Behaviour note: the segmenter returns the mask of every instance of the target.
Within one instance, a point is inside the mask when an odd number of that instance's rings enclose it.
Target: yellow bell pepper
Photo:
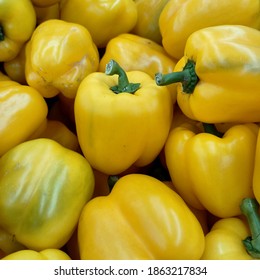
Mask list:
[[[19,52],[25,42],[29,40],[35,28],[36,24],[36,15],[32,4],[30,0],[2,0],[0,3],[0,62],[8,61],[14,58]]]
[[[122,177],[117,181],[109,195],[94,198],[86,204],[82,211],[79,221],[78,228],[78,240],[80,255],[81,259],[93,260],[116,259],[126,260],[141,259],[153,260],[158,259],[200,259],[204,249],[204,233],[198,220],[179,195],[172,190],[160,181],[150,176],[141,174],[130,174]]]
[[[173,104],[171,94],[166,87],[158,87],[150,76],[144,72],[140,71],[133,71],[125,72],[113,59],[107,64],[106,73],[97,72],[89,74],[82,82],[79,87],[75,100],[75,115],[76,129],[79,143],[83,153],[93,168],[106,174],[112,175],[120,173],[124,171],[133,165],[140,166],[144,166],[150,163],[157,157],[164,145],[170,128],[173,111]]]
[[[88,30],[84,27],[78,24],[67,22],[57,19],[51,19],[44,22],[37,27],[26,47],[26,52],[25,75],[28,84],[38,90],[44,97],[48,98],[53,97],[61,93],[70,98],[74,98],[79,85],[85,76],[98,69],[99,59],[99,54],[97,48],[93,42]]]
[[[201,258],[203,260],[252,260],[253,258],[247,252],[242,242],[244,239],[250,235],[250,230],[246,222],[241,219],[237,217],[232,217],[228,218],[223,218],[217,221],[212,227],[209,233],[206,234],[205,239],[205,249]]]
[[[60,248],[68,241],[76,226],[82,209],[86,202],[92,198],[94,186],[94,177],[92,169],[86,159],[78,153],[68,149],[62,146],[53,140],[41,138],[24,142],[11,149],[0,158],[0,227],[8,233],[12,235],[14,239],[28,248],[36,251],[52,248]]]
[[[260,5],[258,0],[246,0],[242,1],[232,0],[226,1],[224,0],[218,1],[190,0],[170,0],[164,7],[159,18],[159,26],[162,37],[162,43],[165,49],[170,55],[176,59],[180,59],[183,55],[186,42],[189,36],[194,32],[200,29],[212,26],[227,25],[242,25],[258,29],[260,28],[260,12],[259,14]],[[215,39],[213,44],[218,42],[218,38]]]
[[[186,44],[184,56],[178,61],[173,73],[163,75],[159,72],[155,77],[157,84],[162,85],[177,82],[177,103],[185,115],[192,119],[207,123],[250,122],[260,122],[260,97],[258,93],[260,89],[259,85],[260,73],[260,31],[246,26],[225,25],[205,28],[194,32],[188,39]]]
[[[25,76],[25,53],[26,43],[25,43],[19,52],[16,57],[11,60],[4,62],[3,65],[4,69],[6,73],[11,79],[12,80],[17,82],[23,85],[27,85],[26,79]]]
[[[199,209],[204,208],[217,217],[224,218],[240,215],[240,201],[245,197],[253,197],[252,183],[257,136],[259,128],[256,124],[250,123],[247,124],[235,125],[228,129],[222,137],[215,135],[208,131],[197,133],[197,128],[187,124],[172,129],[165,144],[165,156],[168,169],[174,185],[185,201],[192,206]]]
[[[33,250],[25,249],[26,250],[21,250],[8,255],[1,259],[2,260],[71,260],[70,256],[66,253],[63,251],[59,249],[46,249],[38,252]]]
[[[95,0],[66,0],[61,4],[60,18],[63,20],[80,24],[88,29],[92,37],[94,42],[98,48],[104,48],[110,39],[111,39],[122,33],[130,32],[135,25],[138,17],[137,12],[136,3],[132,0],[111,0],[107,1]]]
[[[44,99],[39,92],[30,86],[26,86],[10,80],[8,81],[0,81],[0,156],[1,156],[13,147],[29,138],[34,133],[38,130],[45,121],[48,111],[47,105]]]
[[[131,31],[133,33],[142,37],[147,38],[159,44],[163,43],[162,42],[162,38],[161,33],[159,27],[159,17],[164,7],[169,0],[135,0],[136,5],[138,14],[136,25],[134,27]]]

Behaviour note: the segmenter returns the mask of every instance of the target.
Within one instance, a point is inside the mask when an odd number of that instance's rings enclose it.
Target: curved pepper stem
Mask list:
[[[246,217],[250,228],[251,234],[251,236],[247,237],[243,242],[243,243],[246,248],[248,252],[253,258],[260,259],[260,220],[259,209],[259,205],[256,199],[252,198],[244,198],[240,206],[241,211]]]
[[[4,41],[5,37],[4,35],[3,28],[4,27],[0,26],[0,41]]]
[[[127,76],[125,72],[116,61],[112,60],[110,60],[106,66],[105,70],[105,74],[109,75],[113,75],[115,74],[119,75],[118,80],[118,85],[116,85],[110,88],[113,92],[117,94],[120,93],[125,92],[133,94],[134,93],[140,88],[140,83],[129,83]]]
[[[223,132],[222,134],[221,132],[217,130],[215,125],[210,123],[202,123],[204,130],[207,133],[209,133],[216,136],[221,138],[223,136]]]
[[[167,85],[178,82],[181,82],[183,87],[183,92],[189,94],[193,93],[194,90],[197,83],[198,83],[199,79],[195,71],[195,64],[193,61],[189,60],[188,61],[181,72],[173,72],[168,74],[156,73],[155,76],[155,80],[157,85],[162,86]]]

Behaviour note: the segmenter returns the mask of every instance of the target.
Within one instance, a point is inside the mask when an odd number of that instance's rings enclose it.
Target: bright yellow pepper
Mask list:
[[[94,175],[91,167],[85,158],[78,153],[68,149],[62,146],[53,140],[41,138],[24,142],[11,149],[0,158],[0,227],[8,233],[12,235],[14,239],[28,248],[36,251],[52,248],[60,248],[68,241],[76,227],[81,211],[86,202],[92,198],[94,186]]]
[[[259,128],[256,124],[249,123],[247,124],[235,125],[228,129],[222,137],[214,135],[210,132],[197,132],[197,127],[182,125],[171,130],[165,145],[165,156],[168,169],[174,185],[185,201],[192,206],[201,210],[201,205],[212,214],[218,217],[225,218],[242,214],[239,207],[241,200],[245,197],[253,197],[252,183],[257,136]]]
[[[206,234],[205,239],[205,249],[201,258],[203,260],[249,260],[253,259],[247,252],[242,242],[244,239],[250,235],[250,231],[248,225],[241,219],[237,217],[232,217],[228,218],[223,218],[219,220],[214,224],[209,233]]]
[[[130,31],[133,33],[142,37],[148,38],[148,39],[152,40],[157,43],[160,44],[162,43],[162,38],[161,33],[159,27],[159,17],[164,7],[169,0],[135,0],[136,6],[137,8],[138,16],[136,24],[132,30]]]
[[[193,32],[206,27],[224,25],[242,25],[258,29],[260,28],[260,5],[259,0],[246,0],[242,1],[232,0],[227,1],[223,0],[219,1],[189,0],[170,0],[164,7],[159,18],[159,26],[162,36],[162,43],[165,49],[170,55],[176,59],[180,59],[183,55],[186,42],[188,38]],[[218,38],[215,38],[214,43],[218,42]]]
[[[186,43],[184,56],[177,63],[173,73],[162,75],[159,72],[155,77],[157,84],[164,85],[174,82],[178,82],[177,93],[177,103],[185,115],[192,119],[208,123],[249,122],[260,122],[260,101],[259,88],[260,70],[260,31],[250,27],[234,25],[222,25],[201,29],[193,33],[188,39]]]
[[[106,174],[112,175],[120,173],[124,171],[133,165],[140,166],[144,166],[150,163],[157,157],[164,145],[171,125],[173,110],[173,104],[171,94],[166,87],[158,87],[151,76],[141,71],[132,71],[126,72],[114,61],[112,60],[107,64],[106,73],[97,72],[89,74],[82,82],[79,87],[75,100],[75,118],[77,134],[80,146],[84,155],[90,163],[93,168]]]
[[[61,93],[70,98],[74,98],[79,85],[85,76],[98,69],[99,59],[99,54],[97,48],[93,42],[88,30],[84,27],[78,24],[67,22],[57,19],[51,19],[40,24],[35,30],[29,42],[27,44],[26,51],[25,75],[28,84],[38,90],[45,98],[53,97]]]
[[[38,130],[45,121],[48,111],[47,105],[44,99],[40,93],[32,87],[23,85],[13,81],[9,80],[5,81],[0,81],[0,157],[6,152],[13,147],[29,138],[34,133]]]
[[[113,187],[112,191],[108,196],[98,197],[94,198],[86,204],[82,211],[79,221],[78,228],[78,238],[80,255],[81,259],[119,259],[123,260],[144,259],[199,259],[203,253],[204,247],[204,235],[200,223],[192,212],[187,206],[180,196],[160,181],[150,176],[141,174],[130,174],[120,178]]]
[[[130,32],[136,23],[137,19],[137,10],[135,2],[132,0],[109,0],[104,2],[103,0],[65,0],[61,6],[60,18],[63,20],[80,24],[88,29],[92,37],[94,42],[98,48],[104,48],[110,39],[111,39],[122,33]]]
[[[27,250],[21,250],[8,255],[1,259],[2,260],[71,260],[71,259],[68,254],[63,251],[59,249],[46,249],[38,252],[33,250],[25,249]]]
[[[25,42],[29,40],[35,28],[36,24],[36,15],[32,4],[30,0],[2,0],[0,3],[0,62],[7,61],[13,59],[19,52]]]

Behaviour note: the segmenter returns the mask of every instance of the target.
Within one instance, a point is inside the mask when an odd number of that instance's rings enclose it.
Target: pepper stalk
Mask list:
[[[197,83],[198,83],[199,79],[195,71],[195,62],[191,60],[188,60],[182,71],[178,72],[174,72],[166,74],[158,73],[155,74],[155,80],[157,85],[160,86],[168,85],[174,83],[181,82],[183,87],[183,92],[189,94],[193,93],[194,90]]]
[[[252,235],[243,240],[243,243],[247,251],[253,258],[260,259],[260,221],[259,208],[259,204],[255,198],[244,198],[240,206],[241,211],[246,217],[250,228],[251,234]]]
[[[133,94],[140,88],[140,83],[130,83],[127,77],[126,73],[123,69],[116,61],[111,59],[106,65],[105,72],[105,74],[109,75],[113,75],[116,74],[119,76],[118,79],[118,85],[112,86],[110,89],[116,94],[125,92]]]
[[[210,123],[202,123],[203,127],[205,132],[216,136],[221,138],[221,137],[225,134],[217,130],[216,126],[214,124]]]

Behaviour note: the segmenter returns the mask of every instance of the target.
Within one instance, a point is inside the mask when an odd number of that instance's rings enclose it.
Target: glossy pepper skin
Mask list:
[[[130,32],[135,25],[138,17],[136,5],[133,0],[108,0],[104,2],[103,0],[64,0],[61,6],[60,17],[64,21],[74,22],[82,25],[88,29],[92,37],[94,42],[98,48],[104,48],[110,39],[122,33]]]
[[[35,28],[36,24],[36,15],[32,4],[30,0],[2,0],[0,3],[0,62],[8,61],[14,58],[19,52],[24,43],[29,40]]]
[[[177,103],[185,115],[192,119],[207,123],[251,122],[259,122],[260,118],[259,95],[260,63],[260,31],[250,27],[234,25],[223,25],[210,27],[198,30],[189,37],[186,43],[184,55],[177,63],[173,73],[164,75],[156,74],[156,78],[157,84],[164,85],[173,82],[179,82],[177,88]]]
[[[1,156],[13,147],[29,138],[34,133],[38,130],[45,121],[47,116],[48,110],[47,104],[41,94],[36,90],[30,86],[26,86],[10,80],[0,81],[0,155]]]
[[[93,42],[91,36],[86,28],[78,24],[67,22],[57,19],[51,19],[40,24],[35,30],[31,38],[26,47],[26,53],[25,74],[27,83],[38,90],[44,97],[49,98],[58,95],[60,92],[69,98],[74,98],[78,87],[83,78],[92,72],[97,70],[99,62],[99,56],[97,48]]]
[[[205,249],[201,258],[203,260],[251,260],[254,258],[248,254],[242,242],[244,239],[250,235],[250,230],[247,223],[242,219],[238,217],[231,217],[229,218],[223,218],[219,220],[214,224],[209,233],[205,237]]]
[[[258,0],[249,0],[239,1],[235,0],[225,1],[219,1],[209,0],[205,2],[204,0],[170,0],[164,7],[160,15],[159,21],[159,25],[162,36],[162,43],[165,49],[170,55],[176,59],[180,59],[183,55],[186,42],[189,36],[194,32],[200,29],[212,26],[227,25],[242,25],[258,29],[260,28],[260,4]]]
[[[91,168],[89,164],[83,156],[71,150],[65,148],[53,140],[49,139],[39,138],[40,139],[30,140],[18,145],[3,155],[0,159],[0,226],[7,232],[12,235],[14,239],[28,248],[36,251],[52,248],[60,248],[68,241],[76,226],[82,209],[86,202],[91,199],[94,187],[94,176]]]
[[[133,165],[140,166],[144,166],[152,162],[162,149],[167,137],[170,127],[172,118],[173,106],[171,94],[166,87],[158,87],[150,76],[144,72],[140,71],[132,71],[126,72],[114,61],[112,60],[107,64],[106,73],[97,72],[89,74],[81,83],[78,90],[75,101],[75,118],[78,140],[83,153],[93,168],[106,174],[111,175],[121,173]]]
[[[204,235],[200,223],[190,209],[189,209],[180,196],[160,181],[150,176],[141,174],[130,174],[122,177],[117,181],[113,188],[111,193],[107,196],[96,197],[86,204],[79,219],[78,232],[78,238],[80,255],[81,259],[119,259],[123,260],[144,259],[150,260],[161,259],[199,259],[203,253],[204,247]]]
[[[249,123],[247,124],[235,125],[228,129],[222,137],[206,132],[197,133],[196,129],[186,125],[177,127],[171,130],[165,145],[165,156],[167,166],[175,187],[186,202],[199,210],[202,206],[212,214],[221,218],[226,218],[242,214],[239,207],[241,200],[245,197],[254,197],[252,189],[252,183],[257,136],[259,128],[256,124]]]
[[[1,259],[2,260],[71,260],[71,259],[68,254],[59,249],[46,249],[38,252],[38,251],[26,249],[25,250],[21,250],[8,255]]]
[[[147,38],[159,44],[163,43],[162,42],[162,38],[159,26],[159,18],[162,11],[164,7],[169,0],[136,0],[135,2],[136,4],[138,15],[136,24],[132,30],[130,31],[133,33],[142,37]]]

